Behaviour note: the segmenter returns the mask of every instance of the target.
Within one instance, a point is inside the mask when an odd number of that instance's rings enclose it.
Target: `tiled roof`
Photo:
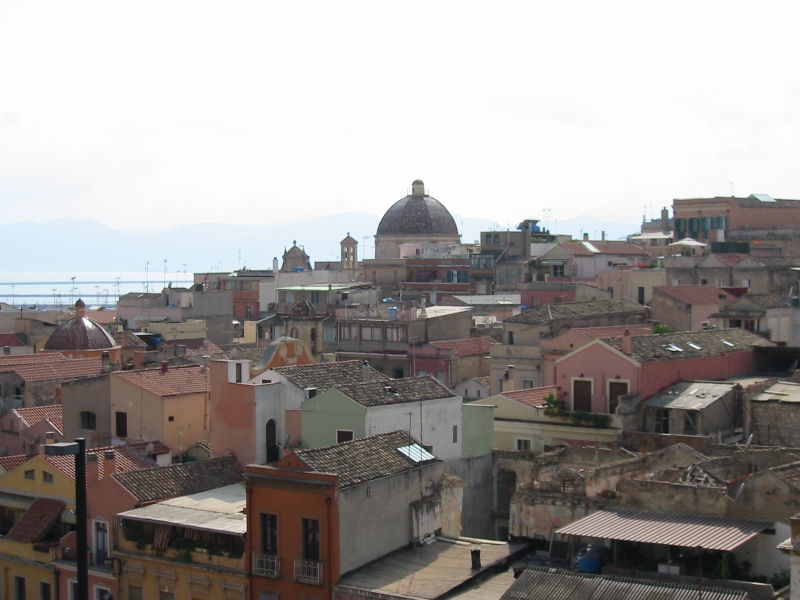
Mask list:
[[[340,385],[363,382],[366,377],[369,381],[388,380],[387,376],[368,366],[364,366],[361,361],[344,361],[340,362],[326,363],[275,368],[274,371],[282,375],[294,384],[302,388],[316,388],[320,391]]]
[[[65,507],[65,503],[59,500],[44,498],[36,498],[21,517],[6,535],[7,538],[18,542],[33,543],[40,541],[43,537],[59,518]]]
[[[734,266],[743,260],[749,258],[749,254],[733,253],[714,253],[713,256],[717,259],[725,264],[730,266]]]
[[[63,354],[56,352],[43,352],[35,354],[0,356],[0,368],[13,365],[33,363],[38,363],[48,361],[60,361],[67,360]]]
[[[652,325],[646,325],[630,324],[632,325],[623,325],[596,327],[573,328],[574,331],[589,339],[612,337],[623,336],[626,329],[632,336],[652,334]]]
[[[583,317],[591,317],[603,315],[631,313],[632,314],[642,314],[646,312],[646,308],[638,303],[627,301],[619,301],[604,299],[596,299],[591,301],[567,303],[545,304],[519,314],[504,320],[504,323],[537,325],[549,323],[554,320],[571,319],[579,319]]]
[[[147,347],[146,343],[134,333],[130,331],[115,332],[112,335],[117,343],[123,348],[140,347]]]
[[[545,406],[547,396],[551,395],[558,397],[558,386],[544,386],[546,387],[531,388],[502,392],[503,396],[533,407],[540,408]]]
[[[490,351],[490,347],[493,343],[497,343],[494,339],[488,336],[481,337],[451,340],[444,340],[431,342],[430,345],[436,348],[443,349],[449,349],[454,355],[459,356],[487,355]]]
[[[657,334],[631,337],[631,357],[640,362],[649,362],[688,359],[720,355],[732,352],[740,352],[757,346],[768,347],[774,346],[774,343],[754,333],[740,329],[729,329],[725,330],[690,331],[667,334]],[[604,342],[621,351],[621,337],[605,338]]]
[[[176,396],[197,393],[209,392],[210,386],[208,369],[198,365],[190,365],[178,367],[170,367],[165,370],[161,368],[131,371],[115,372],[113,375],[153,394],[162,397]]]
[[[710,304],[717,305],[729,296],[726,291],[719,287],[704,285],[681,285],[679,286],[659,286],[654,288],[654,294],[661,294],[688,305],[695,305]]]
[[[789,485],[796,489],[800,489],[800,461],[798,461],[771,468],[770,471]]]
[[[311,470],[338,474],[340,487],[345,487],[404,472],[415,468],[422,464],[438,461],[437,459],[421,462],[415,462],[397,449],[417,442],[406,432],[394,431],[322,448],[295,451],[294,455],[307,465]]]
[[[10,333],[0,333],[0,346],[16,347],[25,345],[19,338],[16,334]]]
[[[560,243],[561,247],[571,254],[578,256],[594,256],[598,254],[627,255],[633,255],[642,256],[647,254],[640,245],[625,241],[569,241]]]
[[[110,324],[115,322],[117,317],[117,311],[113,309],[104,309],[100,310],[86,310],[86,316],[93,321],[102,325]]]
[[[101,359],[97,358],[88,358],[66,359],[62,357],[60,360],[54,360],[46,359],[35,362],[28,362],[8,365],[0,364],[0,371],[5,372],[13,371],[26,381],[65,380],[98,375],[104,371]],[[45,356],[45,352],[34,356]]]
[[[364,406],[377,406],[453,397],[454,393],[430,376],[422,376],[336,386],[340,391]]]
[[[140,502],[151,502],[179,496],[193,494],[243,481],[242,469],[232,456],[221,457],[166,466],[115,473],[112,477],[130,492]]]
[[[711,316],[718,317],[734,317],[738,315],[746,316],[753,315],[760,316],[764,314],[767,309],[774,308],[782,308],[790,306],[789,300],[780,296],[772,294],[746,294],[737,300],[725,306],[717,313]]]
[[[29,427],[35,425],[43,420],[47,420],[57,429],[59,434],[63,434],[63,405],[59,404],[15,409],[14,412],[20,416]]]
[[[10,471],[31,459],[34,455],[26,455],[16,455],[6,456],[0,457],[0,467],[6,472]]]
[[[690,582],[679,582],[653,578],[649,578],[643,574],[634,577],[617,575],[581,573],[542,567],[531,567],[524,570],[499,600],[598,600],[612,598],[620,600],[692,600],[699,597],[697,584]],[[753,600],[747,590],[721,587],[721,580],[713,580],[702,588],[702,600]]]
[[[489,388],[490,387],[491,377],[487,375],[488,376],[481,376],[472,378],[472,380],[481,385],[487,388]]]
[[[144,457],[134,450],[123,446],[106,446],[108,447],[90,448],[85,451],[87,455],[97,455],[98,475],[101,479],[105,476],[103,452],[114,451],[114,469],[117,474],[128,471],[153,467],[155,462]],[[74,479],[75,475],[73,455],[43,455],[42,459],[61,471],[70,478]]]
[[[201,338],[194,338],[192,339],[181,339],[169,340],[164,342],[164,346],[186,346],[186,356],[199,356],[223,354],[225,352],[218,346],[209,340]]]

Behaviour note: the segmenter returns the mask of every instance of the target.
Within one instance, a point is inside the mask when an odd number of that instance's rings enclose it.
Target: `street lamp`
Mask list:
[[[78,591],[76,600],[89,600],[88,591],[88,555],[87,522],[86,469],[85,438],[80,437],[71,442],[45,444],[45,455],[58,456],[73,455],[75,459],[75,485],[76,507],[77,537],[77,583]]]

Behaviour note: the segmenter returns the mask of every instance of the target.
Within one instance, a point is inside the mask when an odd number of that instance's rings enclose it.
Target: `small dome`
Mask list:
[[[85,316],[85,303],[79,299],[75,304],[76,316],[59,326],[49,337],[44,347],[46,351],[75,350],[89,350],[111,348],[117,345],[113,337],[100,325]]]
[[[421,193],[413,193],[398,201],[388,209],[379,224],[376,235],[411,235],[420,234],[427,235],[431,234],[458,235],[458,228],[452,216],[442,203],[431,196]],[[417,180],[412,183],[412,188],[422,187],[422,181]]]

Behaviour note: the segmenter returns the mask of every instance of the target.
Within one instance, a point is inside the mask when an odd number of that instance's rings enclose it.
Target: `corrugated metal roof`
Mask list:
[[[719,399],[727,394],[734,388],[735,384],[731,383],[699,382],[681,382],[671,387],[663,393],[656,395],[645,402],[646,406],[651,407],[686,410],[703,410]]]
[[[628,510],[601,510],[557,530],[558,534],[621,540],[635,542],[714,550],[733,551],[771,525],[770,522],[710,516],[669,513],[656,513]]]
[[[244,483],[238,483],[195,494],[179,497],[120,513],[118,516],[124,519],[129,519],[234,535],[246,534],[246,516],[244,512],[246,501]]]
[[[502,596],[500,600],[603,600],[607,599],[622,600],[698,600],[698,586],[694,584],[666,581],[641,577],[629,577],[568,572],[561,570],[542,568],[530,568],[525,570],[506,593]],[[742,589],[725,589],[721,587],[705,585],[702,591],[702,600],[749,600],[753,597]]]

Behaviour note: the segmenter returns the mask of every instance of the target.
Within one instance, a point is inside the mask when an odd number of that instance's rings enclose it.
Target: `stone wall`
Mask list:
[[[695,436],[628,431],[623,431],[620,440],[622,446],[638,452],[652,452],[670,447],[679,443],[685,444],[693,448],[702,453],[706,453],[710,444],[714,439],[709,436]]]
[[[494,482],[492,453],[478,457],[464,458],[446,461],[444,467],[445,473],[449,476],[454,476],[461,480],[460,490],[451,489],[450,494],[456,494],[460,493],[462,505],[461,512],[461,535],[469,537],[484,538],[493,538],[494,531],[492,515]],[[446,514],[445,520],[449,528],[453,526]]]

